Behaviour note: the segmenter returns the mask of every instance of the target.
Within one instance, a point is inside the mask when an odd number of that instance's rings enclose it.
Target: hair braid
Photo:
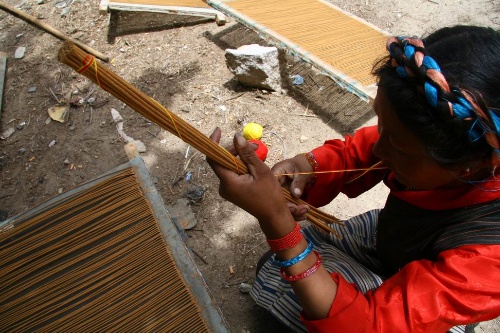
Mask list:
[[[390,63],[400,77],[405,78],[409,77],[414,79],[419,94],[424,97],[428,104],[442,114],[440,115],[452,119],[471,120],[472,124],[469,130],[469,139],[473,142],[484,136],[485,140],[493,148],[492,161],[494,166],[500,164],[500,145],[499,141],[500,129],[500,117],[489,108],[479,93],[473,93],[457,87],[450,87],[437,62],[431,57],[426,54],[424,42],[420,39],[412,37],[390,37],[387,42],[387,48],[390,54]]]

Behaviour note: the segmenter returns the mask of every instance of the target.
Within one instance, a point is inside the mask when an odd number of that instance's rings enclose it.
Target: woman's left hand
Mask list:
[[[219,193],[221,197],[233,203],[246,211],[258,219],[261,223],[268,224],[274,221],[279,223],[285,216],[289,218],[290,212],[277,177],[271,172],[270,168],[255,155],[254,150],[254,146],[247,141],[241,134],[236,133],[233,140],[234,147],[227,148],[229,151],[240,158],[245,164],[248,170],[248,174],[238,174],[224,167],[209,159],[207,161],[219,179],[220,180]],[[209,138],[219,144],[221,134],[221,130],[217,127]]]

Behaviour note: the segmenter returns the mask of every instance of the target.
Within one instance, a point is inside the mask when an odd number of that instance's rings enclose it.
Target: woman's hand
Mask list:
[[[292,158],[280,162],[274,165],[271,170],[277,176],[280,183],[283,187],[288,188],[293,197],[298,198],[301,197],[307,184],[312,176],[311,171],[312,173],[313,169],[305,155],[301,154]],[[309,205],[299,205],[289,202],[287,204],[291,213],[297,221],[306,220],[306,214],[309,210]]]
[[[273,173],[277,176],[279,181],[284,187],[288,187],[292,195],[297,198],[300,198],[307,184],[312,176],[313,169],[307,158],[304,154],[299,154],[292,158],[280,162],[274,165],[272,168]]]
[[[265,164],[255,155],[254,151],[255,147],[244,138],[241,134],[237,133],[234,137],[233,142],[234,146],[227,149],[232,153],[238,156],[246,164],[249,173],[240,175],[220,165],[209,159],[207,161],[219,179],[220,180],[219,193],[221,197],[233,203],[246,211],[258,219],[264,232],[274,234],[273,229],[268,227],[273,224],[282,222],[287,219],[293,220],[289,212],[283,192],[277,178],[266,164]],[[220,129],[216,128],[210,137],[214,141],[219,143],[221,135]]]

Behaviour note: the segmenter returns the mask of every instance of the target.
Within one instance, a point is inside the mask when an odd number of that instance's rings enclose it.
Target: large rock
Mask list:
[[[276,47],[266,47],[255,44],[241,46],[237,49],[226,49],[225,56],[227,66],[236,77],[239,82],[247,86],[280,92],[282,90],[279,64],[278,51]]]

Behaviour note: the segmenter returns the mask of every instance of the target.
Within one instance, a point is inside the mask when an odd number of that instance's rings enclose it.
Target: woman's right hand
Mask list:
[[[304,191],[305,187],[312,177],[313,168],[304,154],[299,154],[292,158],[279,162],[272,167],[272,171],[278,178],[281,185],[289,190],[293,197],[300,198]],[[305,215],[309,210],[309,205],[297,205],[290,202],[286,202],[292,214],[297,221],[303,220],[305,219]]]

